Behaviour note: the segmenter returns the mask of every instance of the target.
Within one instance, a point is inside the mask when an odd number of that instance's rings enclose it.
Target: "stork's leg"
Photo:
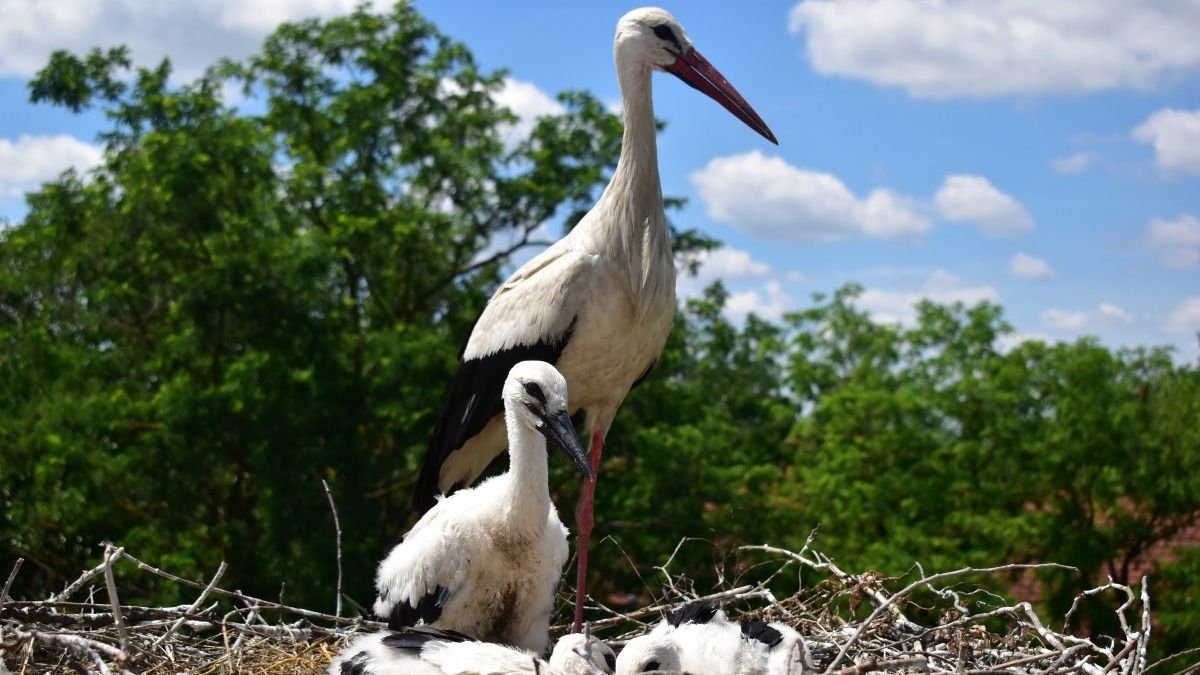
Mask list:
[[[586,595],[586,577],[588,557],[588,547],[594,523],[593,512],[595,485],[599,475],[600,462],[604,441],[604,437],[600,432],[592,433],[589,458],[594,479],[584,482],[576,512],[576,519],[578,531],[577,544],[577,575],[575,609],[573,632],[578,633],[582,630],[584,602]]]

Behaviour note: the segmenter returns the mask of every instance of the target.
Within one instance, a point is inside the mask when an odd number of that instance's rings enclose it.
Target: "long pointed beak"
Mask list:
[[[583,478],[590,481],[593,477],[592,470],[586,454],[580,445],[578,437],[568,414],[563,410],[545,417],[539,430],[546,438],[549,444],[555,446],[570,458]]]
[[[778,145],[777,139],[761,118],[750,105],[719,71],[695,48],[677,56],[676,61],[665,69],[676,76],[690,86],[702,92],[720,104],[748,126],[774,144]]]

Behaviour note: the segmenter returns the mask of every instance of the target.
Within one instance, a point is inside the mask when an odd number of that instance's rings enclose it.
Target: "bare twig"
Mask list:
[[[185,610],[184,615],[180,617],[172,624],[168,630],[155,640],[149,649],[153,650],[168,639],[188,619],[188,615],[192,614],[200,607],[224,574],[227,568],[227,563],[222,560],[216,572],[208,584],[194,602]]]
[[[63,591],[51,597],[50,599],[56,601],[66,600],[72,595],[96,577],[104,573],[107,563],[107,558],[95,567],[82,573],[80,577],[66,586]]]
[[[862,675],[866,673],[883,670],[898,669],[917,666],[924,668],[926,665],[926,659],[917,657],[882,661],[873,659],[858,665],[841,669],[834,672],[834,675]]]
[[[1142,609],[1140,637],[1137,650],[1137,664],[1134,670],[1135,675],[1144,673],[1147,668],[1147,655],[1148,643],[1152,628],[1150,609],[1150,601],[1147,576],[1142,576],[1140,594]]]
[[[0,607],[2,609],[17,575],[24,561],[23,558],[18,557],[15,562],[5,583],[2,590],[0,590]]]
[[[213,588],[210,594],[236,599],[244,602],[255,603],[263,609],[278,609],[303,617],[344,624],[363,623],[368,626],[379,628],[387,626],[382,622],[363,622],[359,619],[340,617],[324,613],[286,605],[276,602],[255,598],[239,592],[218,588]],[[123,557],[142,570],[180,584],[199,589],[204,589],[205,585],[170,573],[148,564],[126,553]]]
[[[336,543],[336,554],[337,570],[336,593],[335,615],[341,618],[342,608],[342,585],[343,577],[342,560],[341,531],[339,518],[334,499],[328,484],[324,479],[321,480],[333,517],[335,527]]]
[[[123,554],[123,548],[116,548],[106,543],[105,548],[105,560],[104,573],[106,588],[113,612],[113,619],[118,631],[121,659],[123,661],[128,645],[128,633],[123,618],[112,566]]]
[[[1078,572],[1075,568],[1054,563],[1045,564],[1013,564],[984,568],[975,568],[969,567],[928,576],[913,582],[900,591],[888,598],[872,612],[860,626],[850,640],[843,644],[837,655],[824,672],[824,675],[830,675],[845,657],[847,650],[861,637],[863,633],[879,616],[886,609],[921,586],[929,584],[943,579],[974,573],[991,573],[1023,569],[1066,569]]]

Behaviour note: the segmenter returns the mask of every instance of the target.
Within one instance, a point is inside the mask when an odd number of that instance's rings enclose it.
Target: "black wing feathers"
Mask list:
[[[388,629],[397,630],[413,626],[420,620],[427,624],[431,624],[439,618],[443,608],[449,597],[449,590],[439,585],[433,592],[423,596],[415,607],[405,603],[397,602],[388,618]]]
[[[687,623],[706,624],[712,620],[718,610],[717,604],[706,601],[695,601],[686,605],[678,611],[672,613],[667,616],[668,623],[675,628]]]
[[[782,633],[765,622],[756,620],[746,620],[741,623],[741,631],[744,637],[766,644],[769,647],[774,648],[782,642],[783,638]]]
[[[451,385],[450,392],[427,448],[426,454],[414,492],[413,505],[418,514],[426,512],[435,504],[441,467],[449,456],[482,430],[491,419],[503,411],[502,392],[503,383],[512,367],[521,361],[538,360],[556,364],[572,335],[575,325],[574,318],[565,332],[556,338],[541,340],[531,345],[521,345],[477,359],[462,361]]]
[[[432,642],[474,642],[478,640],[459,632],[450,630],[433,628],[426,626],[404,628],[396,631],[383,638],[382,643],[392,648],[404,651],[419,651],[426,645]]]
[[[370,657],[368,653],[364,651],[355,655],[349,660],[342,662],[340,670],[342,675],[366,675],[368,666],[370,665]]]

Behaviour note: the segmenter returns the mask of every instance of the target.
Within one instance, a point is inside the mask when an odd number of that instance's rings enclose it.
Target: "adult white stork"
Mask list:
[[[473,328],[461,354],[459,368],[427,451],[413,500],[418,512],[432,507],[436,495],[470,485],[505,447],[500,396],[502,378],[514,362],[531,359],[553,362],[570,382],[570,412],[584,414],[592,471],[598,472],[604,440],[617,410],[631,388],[650,371],[659,356],[671,327],[675,308],[675,271],[663,206],[656,151],[656,125],[652,106],[651,77],[654,70],[669,72],[710,97],[772,143],[778,142],[764,122],[728,81],[699,53],[679,23],[663,9],[645,8],[630,11],[617,24],[613,53],[623,102],[625,128],[620,158],[610,182],[595,206],[568,235],[518,269],[494,294]],[[595,484],[593,479],[585,483],[576,513],[579,533],[575,631],[581,624]]]
[[[480,640],[504,643],[542,654],[549,641],[548,629],[555,595],[568,554],[567,532],[551,502],[547,482],[547,442],[568,454],[585,480],[593,475],[567,412],[567,382],[554,367],[544,362],[530,361],[513,365],[502,389],[511,460],[508,472],[442,499],[420,519],[380,565],[377,580],[378,597],[373,610],[394,629],[413,625],[419,620],[435,627],[460,632]]]
[[[810,660],[805,643],[794,629],[783,624],[751,620],[733,623],[715,605],[699,602],[690,604],[677,613],[666,618],[648,634],[630,641],[617,658],[616,674],[623,675],[661,670],[719,675],[802,675],[810,666]]]
[[[610,675],[616,665],[613,650],[600,640],[577,633],[565,635],[557,641],[548,662],[530,652],[503,645],[481,642],[455,632],[420,627],[367,634],[355,639],[338,655],[328,668],[329,675],[490,675],[496,673],[511,675]]]

